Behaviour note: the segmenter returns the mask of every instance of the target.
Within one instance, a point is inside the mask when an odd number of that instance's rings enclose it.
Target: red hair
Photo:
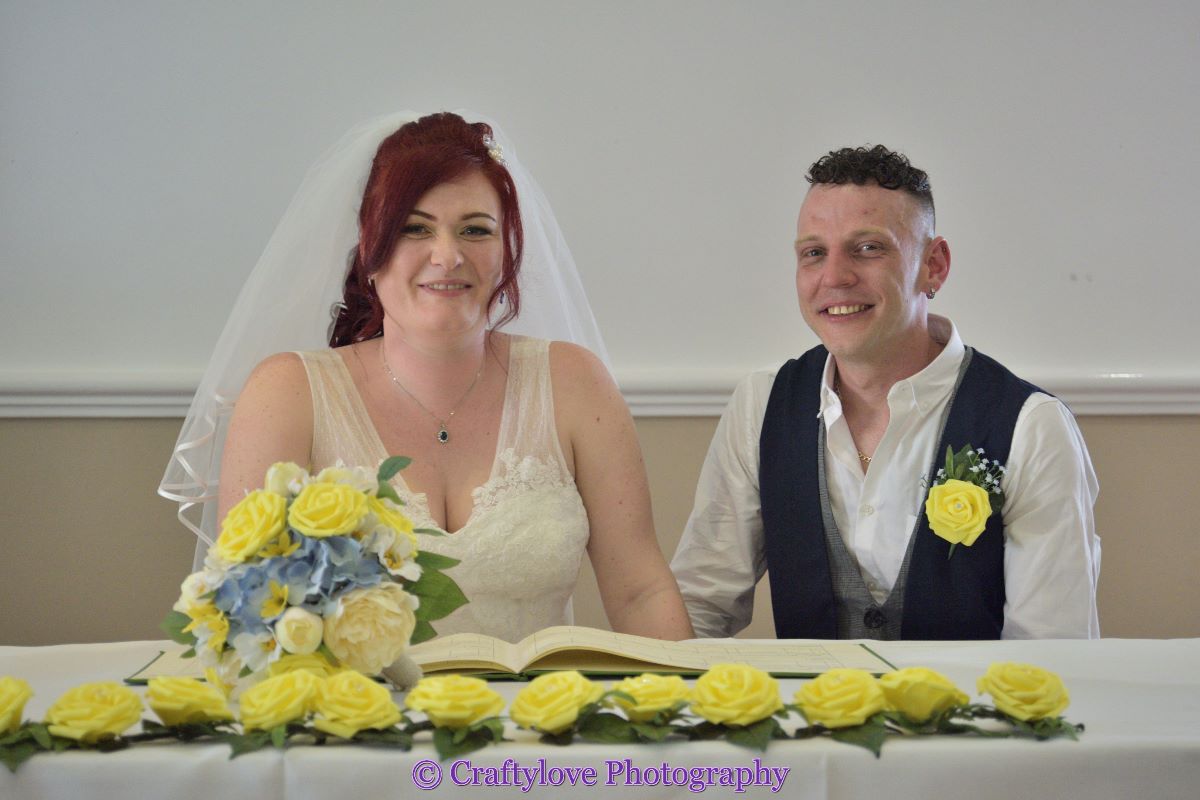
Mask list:
[[[359,243],[352,255],[341,303],[337,305],[329,340],[331,348],[382,336],[383,307],[369,280],[388,263],[416,202],[432,188],[475,170],[485,175],[499,196],[502,214],[501,231],[504,248],[501,279],[488,301],[489,314],[503,294],[506,299],[506,311],[494,322],[497,328],[516,317],[521,306],[517,281],[523,247],[523,231],[515,186],[507,169],[489,154],[485,137],[490,141],[492,130],[485,122],[469,123],[453,113],[437,113],[406,124],[387,137],[376,151],[359,212]]]

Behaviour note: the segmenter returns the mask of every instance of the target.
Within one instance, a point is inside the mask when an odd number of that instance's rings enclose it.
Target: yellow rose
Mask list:
[[[139,696],[128,688],[114,682],[96,682],[82,685],[69,690],[56,700],[46,713],[50,734],[88,743],[92,743],[108,735],[120,735],[139,721],[143,707]]]
[[[734,726],[746,726],[767,718],[782,708],[777,681],[767,673],[744,664],[719,664],[712,667],[697,679],[692,695],[691,708],[697,714],[712,723]]]
[[[823,725],[828,728],[840,728],[861,725],[870,717],[884,709],[885,699],[883,692],[873,675],[864,670],[856,669],[839,668],[829,670],[805,684],[795,694],[794,700],[810,723]]]
[[[677,675],[666,676],[647,673],[636,677],[629,677],[615,684],[611,688],[634,697],[634,704],[620,697],[614,697],[612,701],[623,710],[628,719],[634,722],[647,722],[660,712],[674,709],[689,700],[691,693],[686,683]]]
[[[353,487],[339,483],[315,482],[306,485],[293,502],[288,512],[288,525],[299,532],[314,538],[351,534],[359,527],[367,511],[367,496]]]
[[[340,598],[335,609],[327,615],[324,621],[324,640],[329,649],[340,662],[363,673],[374,675],[396,660],[407,648],[416,624],[414,612],[417,604],[416,599],[396,583],[384,583],[374,587],[350,591]]]
[[[327,678],[342,671],[342,667],[331,663],[324,655],[315,652],[307,655],[285,655],[268,665],[268,676],[272,677],[297,670],[307,671],[319,678]]]
[[[1058,675],[1032,665],[1012,663],[993,663],[977,682],[978,692],[992,695],[996,708],[1008,715],[1021,721],[1057,717],[1069,706],[1069,695]]]
[[[226,704],[226,698],[222,688],[215,685],[203,683],[193,678],[160,677],[151,679],[148,684],[147,701],[150,707],[165,725],[172,726],[200,722],[232,720],[233,716]]]
[[[321,679],[306,670],[294,670],[278,676],[268,678],[246,690],[240,697],[240,716],[246,730],[257,729],[268,730],[293,721],[303,719],[311,709]]]
[[[324,624],[321,617],[300,607],[291,607],[286,610],[275,624],[273,629],[275,638],[286,652],[298,655],[307,655],[316,651],[321,644]]]
[[[218,556],[230,562],[240,563],[251,557],[281,533],[284,529],[286,500],[278,494],[256,489],[240,501],[229,511],[222,523],[221,530],[215,546]]]
[[[935,671],[921,667],[912,667],[885,674],[879,680],[879,686],[883,692],[888,709],[900,712],[915,722],[924,722],[952,707],[967,704],[970,698],[962,692],[945,676]]]
[[[462,728],[500,713],[504,706],[504,699],[483,680],[459,675],[448,675],[422,678],[405,698],[406,707],[423,712],[437,728]]]
[[[992,510],[988,492],[978,485],[957,479],[951,479],[930,489],[925,506],[930,527],[935,534],[951,543],[971,546],[983,530]]]
[[[292,462],[277,462],[268,469],[264,483],[264,490],[277,494],[286,498],[296,493],[291,490],[292,485],[302,486],[309,473],[303,468]]]
[[[313,706],[317,715],[313,722],[313,727],[339,737],[349,739],[363,729],[381,729],[393,726],[401,719],[401,712],[392,700],[390,691],[382,685],[356,671],[346,670],[323,681],[318,688]]]
[[[24,680],[7,676],[0,679],[0,737],[13,732],[19,728],[22,722],[22,716],[26,702],[32,697],[32,690]]]
[[[603,694],[603,687],[599,684],[589,680],[576,671],[561,671],[540,675],[519,692],[511,704],[509,713],[512,720],[522,727],[550,734],[557,734],[566,731],[575,723],[582,708],[598,700]]]

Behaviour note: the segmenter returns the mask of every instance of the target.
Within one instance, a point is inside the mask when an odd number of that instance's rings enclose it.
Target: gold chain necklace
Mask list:
[[[385,371],[394,384],[418,405],[418,407],[438,423],[439,429],[436,435],[437,441],[442,444],[446,444],[450,438],[447,425],[474,389],[481,375],[486,363],[486,351],[480,366],[471,383],[456,403],[445,419],[440,418],[429,409],[401,383],[388,364],[382,343],[380,344],[381,362]]]
[[[869,465],[872,460],[872,456],[868,456],[860,449],[858,449],[856,443],[856,450],[858,459],[863,463]],[[835,370],[835,374],[833,384],[833,391],[840,396],[840,376]]]

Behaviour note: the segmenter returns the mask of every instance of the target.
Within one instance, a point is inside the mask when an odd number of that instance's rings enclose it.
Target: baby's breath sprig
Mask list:
[[[1004,493],[1002,482],[1007,473],[1007,468],[995,460],[986,458],[984,448],[975,448],[968,444],[955,453],[951,446],[947,446],[945,466],[939,468],[934,478],[933,485],[938,485],[952,479],[962,480],[979,486],[989,492],[992,509],[1002,508],[1004,501]]]

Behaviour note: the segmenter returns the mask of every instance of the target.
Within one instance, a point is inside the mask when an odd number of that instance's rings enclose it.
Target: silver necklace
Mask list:
[[[438,423],[439,429],[436,435],[437,441],[442,444],[446,444],[450,440],[447,425],[475,387],[482,373],[486,360],[486,351],[483,360],[471,383],[444,420],[439,417],[429,409],[401,383],[388,364],[382,343],[380,349],[382,364],[391,381],[402,391],[418,405],[418,407]]]

